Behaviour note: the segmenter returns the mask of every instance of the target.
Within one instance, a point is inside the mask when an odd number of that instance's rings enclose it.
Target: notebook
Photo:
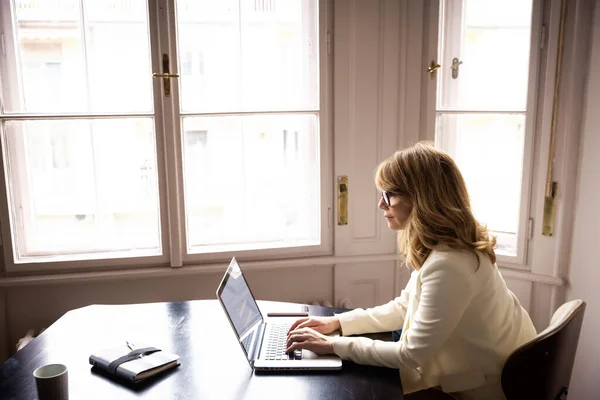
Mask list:
[[[251,367],[256,371],[309,370],[337,370],[342,368],[342,361],[338,355],[318,355],[308,350],[302,350],[290,355],[285,354],[288,328],[299,318],[295,317],[263,317],[239,265],[234,257],[231,261],[217,290],[217,297],[225,312],[241,347]]]
[[[131,382],[136,383],[148,378],[168,369],[179,365],[179,356],[175,354],[169,353],[152,347],[144,346],[134,346],[127,342],[123,343],[125,344],[101,350],[93,354],[89,357],[89,363],[100,370],[118,378]]]

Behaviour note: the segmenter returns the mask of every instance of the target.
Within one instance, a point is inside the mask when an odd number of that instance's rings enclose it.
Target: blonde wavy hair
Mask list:
[[[420,142],[413,146],[397,152],[384,161],[377,167],[375,180],[377,187],[381,190],[404,196],[412,201],[413,207],[404,230],[398,237],[400,250],[408,265],[419,270],[433,249],[447,248],[483,252],[493,264],[497,261],[494,249],[497,240],[488,233],[487,228],[479,223],[473,215],[465,182],[454,160],[446,153],[436,148],[430,142]]]

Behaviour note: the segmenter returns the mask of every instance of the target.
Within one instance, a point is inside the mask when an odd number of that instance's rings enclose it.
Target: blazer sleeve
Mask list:
[[[410,279],[405,288],[398,297],[386,304],[377,307],[366,309],[356,309],[345,313],[337,314],[343,336],[367,333],[383,332],[396,330],[402,328],[406,314],[408,303],[410,289],[414,284],[417,274],[413,272]]]
[[[349,359],[361,364],[365,364],[395,368],[408,368],[413,369],[425,364],[446,341],[453,332],[472,298],[472,282],[469,269],[464,266],[453,266],[441,259],[433,261],[428,267],[423,266],[420,276],[421,282],[421,289],[416,312],[407,331],[403,333],[400,342],[388,342],[372,340],[367,338],[360,338],[336,337],[334,343],[334,352],[344,359]]]

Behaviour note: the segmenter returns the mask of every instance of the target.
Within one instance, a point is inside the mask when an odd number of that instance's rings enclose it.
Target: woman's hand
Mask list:
[[[314,329],[305,327],[296,329],[288,333],[286,354],[292,352],[295,350],[306,349],[321,355],[334,353],[334,339],[324,335],[314,330]]]
[[[304,328],[311,328],[315,331],[322,334],[328,334],[340,329],[341,326],[339,320],[336,316],[331,316],[325,317],[315,317],[303,318],[296,321],[291,326],[288,332],[288,338],[292,331]]]
[[[293,323],[288,332],[287,348],[286,352],[291,352],[300,349],[306,349],[314,352],[318,354],[329,354],[333,353],[333,339],[325,335],[341,328],[339,320],[335,315],[328,317],[312,317],[299,319]]]

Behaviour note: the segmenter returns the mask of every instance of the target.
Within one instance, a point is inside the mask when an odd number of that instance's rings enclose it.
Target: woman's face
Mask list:
[[[389,203],[389,207],[384,198],[383,192],[378,205],[378,207],[385,212],[384,213],[389,228],[395,231],[402,230],[404,229],[413,207],[412,202],[405,196],[393,194],[388,192]]]

